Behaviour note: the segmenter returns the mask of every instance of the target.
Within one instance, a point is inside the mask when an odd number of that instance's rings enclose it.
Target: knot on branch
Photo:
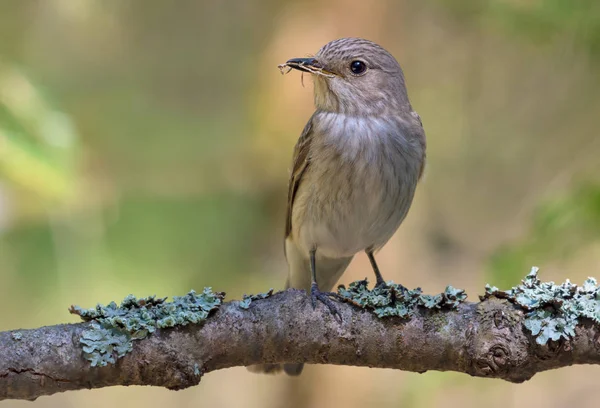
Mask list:
[[[470,374],[478,376],[488,376],[499,377],[508,379],[516,370],[527,362],[529,346],[529,341],[522,328],[523,315],[521,311],[513,307],[506,300],[490,298],[486,302],[478,303],[476,310],[479,324],[471,324],[467,332],[466,352],[471,362]]]

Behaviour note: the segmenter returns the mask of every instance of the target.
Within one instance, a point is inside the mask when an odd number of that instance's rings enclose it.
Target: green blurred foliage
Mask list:
[[[600,3],[594,0],[542,0],[525,4],[496,1],[490,2],[490,15],[510,32],[520,35],[540,43],[548,43],[566,40],[573,43],[578,48],[596,58],[600,57]]]
[[[75,182],[74,169],[74,162],[77,152],[77,137],[69,117],[55,108],[50,104],[38,85],[31,81],[22,70],[11,64],[0,64],[0,176],[3,180],[44,200],[58,203],[63,202],[72,195]]]
[[[490,259],[491,275],[490,279],[494,285],[503,288],[513,285],[519,280],[518,272],[525,270],[530,266],[541,262],[548,263],[554,260],[564,260],[577,255],[578,251],[594,245],[600,241],[600,185],[595,182],[589,182],[575,187],[558,197],[544,201],[533,211],[531,226],[526,235],[521,240],[507,244],[496,252]],[[589,275],[594,275],[592,270]]]
[[[588,54],[596,60],[600,55],[600,3],[595,0],[541,0],[537,1],[485,0],[437,0],[457,17],[470,24],[480,24],[486,26],[498,28],[508,34],[542,45],[567,41],[575,47]]]
[[[234,194],[228,193],[175,201],[146,197],[128,197],[121,203],[120,214],[122,221],[115,223],[107,229],[106,240],[115,260],[123,259],[124,263],[146,270],[150,275],[170,274],[177,270],[177,277],[182,280],[182,285],[192,287],[212,286],[216,288],[224,287],[236,276],[260,246],[260,242],[255,239],[256,234],[267,221],[260,201],[250,195]],[[138,274],[134,269],[128,272]]]

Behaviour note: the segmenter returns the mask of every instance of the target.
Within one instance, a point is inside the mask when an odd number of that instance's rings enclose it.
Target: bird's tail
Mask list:
[[[285,287],[290,288],[304,289],[310,297],[310,293],[312,281],[308,254],[303,254],[300,250],[289,237],[285,242],[286,256],[289,267],[289,272]],[[347,257],[345,258],[318,258],[316,263],[317,275],[317,282],[321,291],[330,291],[346,269],[353,257]],[[291,376],[295,376],[300,375],[303,369],[304,363],[287,363],[283,364],[269,364],[255,365],[247,367],[249,371],[256,373],[261,373],[274,374],[282,371]]]

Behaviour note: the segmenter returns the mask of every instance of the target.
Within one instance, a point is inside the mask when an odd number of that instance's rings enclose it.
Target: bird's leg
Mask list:
[[[373,250],[367,250],[366,252],[370,261],[372,267],[376,277],[376,288],[383,288],[387,287],[387,285],[380,272],[378,266],[376,262],[373,254]],[[402,292],[406,292],[407,290],[403,285],[399,284],[398,285]]]
[[[319,290],[316,278],[316,249],[310,251],[310,266],[312,278],[311,289],[311,298],[313,309],[316,307],[316,301],[318,300],[327,306],[332,314],[337,317],[341,320],[342,318],[339,312],[337,307],[330,298],[329,296],[333,296],[338,294],[327,292],[322,292]]]
[[[377,264],[374,257],[373,252],[372,250],[367,250],[366,252],[376,277],[376,287],[387,286],[385,281],[382,276],[380,272]]]

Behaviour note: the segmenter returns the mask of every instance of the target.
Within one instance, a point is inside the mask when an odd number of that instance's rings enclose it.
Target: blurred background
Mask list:
[[[312,110],[312,82],[295,72],[281,77],[276,64],[314,52],[337,37],[358,36],[372,39],[391,51],[403,65],[413,106],[421,114],[428,139],[428,167],[407,220],[377,259],[386,278],[435,294],[449,284],[466,289],[474,301],[487,281],[504,289],[517,284],[533,264],[541,267],[542,280],[582,282],[587,276],[600,276],[600,3],[596,0],[328,0],[177,0],[3,0],[0,7],[0,331],[76,321],[66,310],[71,303],[88,307],[123,298],[126,294],[172,296],[208,286],[227,292],[229,300],[282,285],[287,271],[282,249],[288,174],[293,146]],[[300,378],[257,376],[238,368],[208,374],[197,387],[178,392],[144,387],[122,387],[41,397],[33,407],[175,406],[264,407],[443,407],[597,406],[599,367],[580,366],[539,374],[522,386],[450,373],[414,374],[391,370],[311,365]],[[373,276],[366,255],[357,255],[342,282]],[[0,407],[32,407],[32,403],[2,402]]]

